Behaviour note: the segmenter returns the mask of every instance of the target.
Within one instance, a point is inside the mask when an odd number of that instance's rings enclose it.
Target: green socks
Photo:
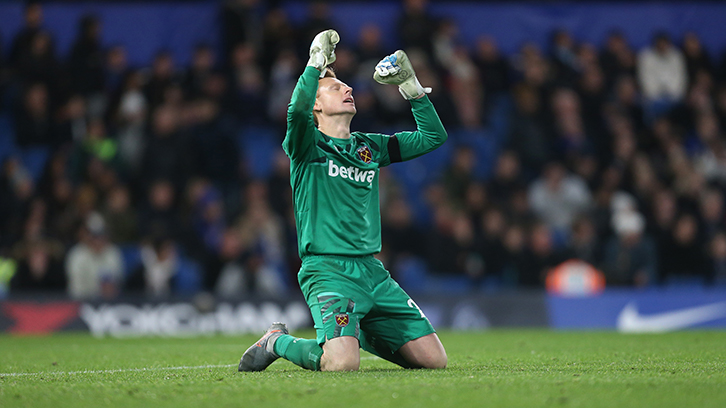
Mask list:
[[[277,338],[274,344],[274,352],[281,357],[301,367],[311,370],[316,371],[320,370],[320,359],[323,353],[323,349],[318,344],[316,339],[306,339],[298,338],[285,334]]]

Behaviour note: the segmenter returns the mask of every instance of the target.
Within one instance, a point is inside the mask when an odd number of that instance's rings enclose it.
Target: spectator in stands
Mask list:
[[[105,88],[104,79],[104,51],[101,44],[101,23],[97,16],[91,15],[84,15],[79,22],[78,32],[71,49],[68,64],[73,92],[86,96],[92,101],[90,111],[92,116],[97,116],[101,114],[105,105],[103,92]]]
[[[204,86],[208,78],[215,72],[216,64],[216,56],[212,47],[207,44],[198,44],[194,49],[191,62],[189,67],[186,71],[183,78],[183,83],[184,93],[187,99],[194,99],[200,97],[204,94]]]
[[[578,176],[568,173],[564,166],[559,163],[555,162],[549,164],[544,171],[543,176],[533,182],[529,187],[528,196],[531,207],[537,216],[558,235],[568,231],[575,218],[589,209],[592,203],[591,194],[583,180]]]
[[[149,238],[159,236],[180,237],[182,229],[182,223],[176,210],[176,193],[173,184],[165,179],[157,179],[149,186],[146,205],[141,210],[139,221],[142,237]]]
[[[73,243],[75,240],[75,233],[77,229],[76,221],[77,222],[75,205],[73,196],[74,192],[72,183],[67,177],[63,176],[51,181],[48,194],[46,201],[48,204],[48,215],[47,228],[49,234],[59,239],[66,245]]]
[[[263,257],[264,262],[272,268],[279,268],[284,258],[285,246],[283,220],[272,211],[266,184],[259,180],[249,182],[244,195],[245,210],[236,221],[235,224],[242,238],[242,242],[248,247],[257,248]]]
[[[107,224],[108,234],[112,242],[120,244],[135,244],[140,238],[139,234],[138,215],[133,205],[129,188],[123,185],[118,185],[111,190],[107,196],[104,204],[102,214]]]
[[[76,180],[89,180],[100,174],[92,172],[95,167],[94,161],[98,161],[110,167],[119,169],[121,165],[118,153],[118,145],[116,141],[107,134],[105,124],[101,119],[94,119],[88,122],[86,135],[81,143],[76,144],[71,158],[72,172]]]
[[[206,257],[205,264],[204,286],[206,290],[215,293],[215,295],[223,297],[238,297],[251,293],[250,287],[254,286],[250,275],[246,275],[242,265],[243,265],[249,256],[242,244],[239,234],[233,228],[229,228],[224,233],[221,240],[220,250],[218,254],[210,254]]]
[[[305,55],[308,51],[309,42],[320,32],[336,26],[331,18],[331,13],[328,0],[311,0],[307,6],[307,16],[298,34],[298,42],[297,47],[301,55]]]
[[[407,201],[402,197],[395,197],[383,208],[382,219],[382,241],[388,255],[388,264],[392,265],[392,270],[396,271],[396,264],[411,257],[420,257],[424,255],[423,244],[425,234],[414,221],[412,211]]]
[[[121,86],[129,68],[128,63],[128,57],[126,48],[123,45],[117,44],[108,48],[105,54],[104,64],[103,68],[104,74],[104,81],[105,86],[104,90],[106,94],[112,96],[118,91]]]
[[[146,99],[149,103],[151,110],[162,104],[166,98],[166,93],[169,88],[179,83],[181,79],[178,76],[173,55],[170,51],[162,50],[155,55],[151,68],[151,73],[144,87],[144,92]]]
[[[166,238],[157,237],[144,243],[141,249],[141,265],[126,279],[125,289],[132,291],[142,291],[151,297],[168,297],[172,292],[172,280],[178,271],[178,254],[173,240]]]
[[[554,158],[554,148],[549,141],[550,137],[547,131],[547,116],[542,106],[542,101],[539,94],[535,88],[524,84],[518,84],[513,89],[515,104],[515,108],[510,119],[511,125],[508,141],[508,148],[516,152],[521,161],[526,178],[532,178],[539,173],[543,166]]]
[[[283,220],[271,210],[267,196],[266,186],[260,182],[253,182],[248,186],[245,198],[247,207],[244,213],[237,220],[233,230],[238,237],[223,239],[222,250],[223,256],[231,257],[228,251],[235,255],[233,263],[223,269],[217,283],[217,292],[226,297],[237,296],[242,293],[255,293],[270,296],[278,296],[284,293],[286,286],[284,281],[285,255],[285,242]]]
[[[265,2],[258,0],[224,0],[221,11],[222,33],[222,38],[224,49],[224,59],[227,60],[231,54],[234,47],[242,43],[248,43],[255,47],[259,48],[262,44],[262,25],[264,17],[263,8]]]
[[[637,66],[639,83],[646,101],[647,115],[652,119],[666,113],[676,104],[681,102],[685,97],[688,85],[687,69],[685,59],[682,52],[672,45],[669,35],[662,31],[654,36],[652,46],[641,51],[638,56]]]
[[[262,44],[260,58],[260,62],[263,72],[272,73],[272,68],[276,61],[283,52],[288,52],[295,56],[299,37],[297,31],[290,21],[285,10],[281,6],[276,6],[268,11],[264,17],[263,22],[263,27]],[[310,41],[311,39],[300,39],[300,41]]]
[[[49,145],[53,141],[51,112],[48,89],[43,83],[34,83],[27,87],[23,96],[22,103],[17,108],[15,115],[15,132],[17,145],[24,147],[30,146]]]
[[[287,48],[280,51],[277,57],[273,62],[270,73],[267,114],[270,119],[279,124],[286,120],[289,97],[292,93],[297,79],[296,75],[300,62],[295,53],[293,48]]]
[[[514,151],[506,150],[499,153],[497,157],[493,175],[488,184],[488,192],[492,201],[501,206],[507,206],[515,191],[523,188],[525,184],[522,178],[520,162],[518,155]]]
[[[445,74],[449,83],[450,93],[457,96],[453,99],[460,125],[469,129],[475,129],[480,127],[482,123],[483,105],[483,94],[481,85],[479,81],[480,77],[478,70],[467,49],[457,39],[459,29],[454,20],[447,19],[440,22],[433,36],[433,55],[437,65]]]
[[[703,242],[699,238],[699,228],[696,218],[691,214],[686,213],[679,216],[668,239],[663,246],[663,263],[660,268],[663,282],[667,284],[680,284],[705,283],[708,276],[708,267],[706,261],[706,252],[703,247]]]
[[[709,244],[709,260],[711,268],[709,279],[709,283],[720,286],[726,286],[726,233],[720,231],[714,235]]]
[[[219,104],[214,99],[197,99],[187,105],[187,115],[194,118],[189,130],[193,139],[192,143],[198,165],[198,174],[214,181],[226,202],[231,202],[230,196],[237,197],[238,185],[240,178],[240,158],[235,136],[235,124],[221,115]]]
[[[624,285],[642,287],[655,283],[657,268],[657,256],[654,245],[649,236],[645,235],[645,218],[639,213],[631,209],[622,209],[613,214],[612,225],[616,235],[607,242],[604,249],[602,269],[605,274],[607,284],[619,286]]]
[[[33,39],[42,28],[44,18],[42,4],[38,1],[27,1],[23,11],[24,25],[16,34],[12,41],[8,61],[10,65],[15,66],[24,55],[30,53],[32,46]]]
[[[42,83],[47,87],[52,97],[57,98],[63,96],[67,88],[65,78],[62,78],[62,72],[61,67],[56,57],[50,33],[45,31],[39,31],[31,39],[29,51],[21,56],[16,65],[17,75],[23,84]]]
[[[484,88],[485,100],[489,101],[509,90],[510,82],[509,65],[505,58],[501,55],[495,39],[489,36],[482,36],[477,39],[476,48],[474,52],[473,60],[477,67],[480,77],[480,82]]]
[[[450,165],[445,171],[443,177],[443,183],[446,187],[449,199],[457,206],[461,206],[465,201],[467,190],[475,178],[474,169],[477,160],[476,153],[472,147],[468,146],[458,146],[454,151]]]
[[[230,55],[227,75],[231,90],[231,97],[234,104],[233,114],[243,123],[256,124],[265,123],[266,115],[259,115],[260,107],[267,106],[267,95],[264,76],[257,61],[258,57],[255,48],[249,43],[240,43],[233,48]]]
[[[65,291],[66,285],[66,279],[63,267],[63,258],[64,248],[60,243],[50,240],[36,239],[15,253],[14,257],[18,262],[18,268],[10,283],[11,292],[28,292],[32,291],[49,292]]]
[[[57,113],[53,131],[56,136],[52,138],[53,142],[53,148],[57,149],[58,147],[67,148],[73,143],[82,141],[87,133],[87,119],[88,113],[86,99],[81,95],[76,94],[70,97],[60,108]]]
[[[484,279],[493,284],[500,285],[503,279],[503,271],[507,262],[507,257],[503,241],[508,227],[506,218],[504,212],[499,208],[493,206],[486,210],[481,218],[481,226],[479,235],[476,240],[475,251],[480,257],[480,259],[483,264],[481,275],[477,276],[470,276],[476,280],[480,280]]]
[[[626,75],[616,78],[614,85],[614,96],[610,103],[607,105],[605,113],[612,119],[613,116],[620,116],[631,122],[638,133],[643,132],[645,126],[642,107],[640,101],[640,97],[635,79],[631,76]]]
[[[593,148],[590,152],[600,157],[605,157],[609,149],[609,139],[603,113],[605,104],[610,96],[609,91],[606,87],[605,78],[601,68],[595,64],[591,64],[584,67],[579,81],[577,90],[580,101],[580,113],[583,123],[583,132],[587,135],[588,143]]]
[[[577,93],[570,89],[561,88],[553,91],[551,104],[554,117],[554,134],[556,138],[554,144],[559,157],[568,161],[572,161],[576,157],[580,156],[588,152],[594,151],[593,139],[586,134],[582,116],[580,99]]]
[[[433,208],[433,229],[425,236],[425,258],[432,273],[454,276],[466,274],[467,269],[467,260],[470,255],[474,237],[474,229],[468,216],[461,211],[456,210],[444,197],[444,201]]]
[[[515,287],[518,283],[519,276],[523,273],[524,267],[524,255],[526,248],[526,234],[525,229],[522,225],[514,224],[509,226],[504,233],[502,241],[504,249],[505,261],[502,271],[502,284],[506,287]]]
[[[600,55],[600,59],[604,73],[608,81],[611,85],[619,78],[623,76],[635,76],[636,72],[636,58],[635,54],[628,43],[627,39],[621,31],[612,31],[607,38],[605,48]]]
[[[135,70],[125,71],[121,85],[110,100],[106,115],[107,122],[116,135],[118,141],[119,159],[132,175],[139,172],[145,145],[145,129],[149,104],[143,91],[143,79],[141,73]]]
[[[11,156],[4,160],[0,182],[0,215],[0,242],[6,246],[10,246],[22,236],[23,225],[25,210],[33,196],[35,187],[32,178],[20,160],[17,157]]]
[[[475,227],[475,231],[478,233],[484,213],[490,206],[489,197],[486,186],[483,182],[476,181],[471,183],[470,183],[465,193],[464,200],[462,204],[462,208],[467,214]]]
[[[700,196],[699,204],[700,224],[700,230],[705,240],[711,240],[715,235],[723,230],[726,220],[724,216],[724,198],[721,189],[709,188],[704,190]]]
[[[427,8],[428,4],[428,0],[405,0],[403,3],[403,12],[398,18],[396,26],[399,38],[403,47],[408,52],[415,48],[424,52],[429,56],[433,55],[433,32],[432,28],[438,26],[438,22],[430,13]]]
[[[292,208],[292,192],[289,180],[290,167],[289,160],[283,151],[277,151],[273,157],[273,164],[271,174],[267,181],[267,189],[271,208],[283,219],[287,217]]]
[[[698,73],[702,71],[713,75],[714,69],[713,64],[709,55],[703,48],[699,36],[694,32],[691,31],[686,33],[683,38],[682,48],[685,59],[688,76],[688,80],[689,84],[693,84]]]
[[[550,270],[567,259],[566,253],[556,248],[552,231],[545,223],[536,223],[530,230],[529,236],[526,240],[527,243],[526,248],[521,255],[522,259],[516,263],[518,267],[518,277],[517,282],[520,287],[534,288],[532,287],[543,288],[546,277]]]
[[[577,47],[574,40],[568,31],[564,29],[555,29],[551,36],[551,58],[553,62],[553,66],[555,82],[561,86],[573,86],[582,69],[580,62],[577,55]]]
[[[81,240],[69,251],[66,262],[66,271],[68,282],[68,294],[75,299],[114,298],[119,292],[121,283],[123,279],[123,272],[124,266],[121,252],[117,246],[108,239],[105,222],[100,214],[92,213],[87,219],[80,233]]]
[[[223,201],[221,195],[217,189],[213,188],[210,184],[206,184],[206,187],[197,198],[192,215],[192,222],[195,232],[201,239],[207,251],[215,253],[219,252],[223,233],[226,228],[226,225],[224,217],[225,213]]]
[[[588,216],[583,215],[576,218],[573,223],[572,228],[572,233],[568,243],[568,247],[574,258],[584,261],[591,265],[595,266],[600,265],[602,254],[602,248],[603,244],[598,237],[598,232],[595,224],[592,219]]]
[[[190,175],[196,170],[190,140],[187,133],[180,129],[180,113],[177,108],[169,106],[161,106],[152,113],[151,134],[144,152],[141,163],[141,171],[139,175],[144,180],[150,180],[165,179],[170,181],[175,189],[180,189]]]
[[[721,129],[726,129],[726,85],[722,85],[718,86],[714,98],[715,112],[719,120],[719,124]]]
[[[361,27],[355,50],[361,65],[360,71],[369,72],[371,67],[374,67],[381,55],[385,54],[383,47],[381,29],[378,25],[370,23]]]

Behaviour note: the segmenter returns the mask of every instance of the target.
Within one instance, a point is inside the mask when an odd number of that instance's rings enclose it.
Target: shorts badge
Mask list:
[[[336,324],[341,327],[346,327],[349,323],[349,315],[347,314],[338,314],[335,316]]]

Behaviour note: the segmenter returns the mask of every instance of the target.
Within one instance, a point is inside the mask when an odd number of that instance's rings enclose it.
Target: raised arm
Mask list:
[[[413,132],[398,132],[393,136],[397,141],[399,149],[399,157],[395,156],[395,143],[389,143],[389,156],[392,163],[399,161],[404,161],[413,159],[434,150],[443,144],[447,139],[448,135],[433,105],[427,96],[411,100],[412,110],[417,127],[417,130]]]
[[[334,30],[327,30],[318,34],[312,42],[310,49],[310,58],[304,71],[297,83],[293,92],[291,100],[288,106],[286,135],[283,144],[283,149],[290,158],[295,158],[303,155],[312,147],[315,127],[312,110],[315,102],[318,85],[318,79],[324,75],[327,67],[335,61],[336,57],[334,51],[336,45],[339,41],[339,34]]]
[[[293,92],[291,100],[288,106],[286,135],[282,145],[285,152],[292,159],[304,155],[313,143],[313,134],[315,127],[312,111],[318,86],[318,77],[320,73],[316,68],[307,66],[298,80]]]
[[[400,92],[405,99],[409,100],[412,106],[412,110],[417,126],[417,130],[413,132],[400,132],[391,137],[387,144],[389,157],[391,163],[413,159],[431,151],[442,145],[447,140],[447,134],[433,105],[426,94],[431,92],[431,88],[425,88],[419,83],[414,70],[405,52],[399,50],[380,61],[374,74],[374,79],[381,84],[389,84],[398,85]]]

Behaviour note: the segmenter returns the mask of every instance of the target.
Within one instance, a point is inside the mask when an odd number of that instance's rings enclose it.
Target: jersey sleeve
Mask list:
[[[419,99],[411,100],[412,111],[417,127],[417,131],[409,131],[399,132],[390,137],[386,144],[387,155],[390,163],[394,163],[413,159],[434,150],[443,144],[447,139],[448,135],[433,105],[427,96],[425,96]]]
[[[287,119],[287,128],[285,138],[283,141],[282,146],[286,154],[292,159],[298,158],[304,156],[314,144],[315,132],[316,127],[313,120],[312,110],[315,102],[318,85],[319,71],[312,67],[307,67],[298,80],[293,92],[291,100],[288,106]]]

